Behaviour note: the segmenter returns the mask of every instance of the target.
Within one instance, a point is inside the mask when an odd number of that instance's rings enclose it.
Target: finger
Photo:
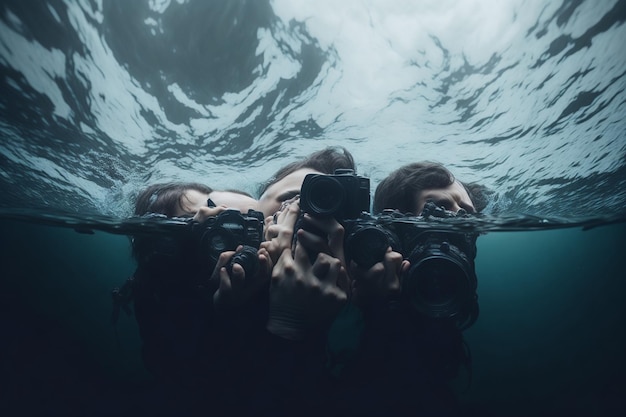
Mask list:
[[[329,218],[317,218],[305,213],[305,219],[313,228],[318,230],[325,236],[328,249],[326,252],[339,259],[345,266],[344,245],[344,239],[345,229],[337,220],[331,217]]]
[[[230,260],[235,253],[235,251],[225,251],[221,253],[220,252],[217,263],[216,268],[219,268],[226,265],[230,262]]]
[[[322,281],[330,282],[336,285],[339,274],[339,271],[342,266],[339,260],[327,254],[321,253],[317,257],[316,261],[312,266],[312,271],[315,276]]]
[[[410,266],[410,261],[406,260],[405,259],[402,263],[401,268],[401,273],[399,274],[403,274],[405,273],[409,270]]]
[[[272,281],[279,281],[284,278],[288,278],[293,276],[295,272],[295,263],[293,258],[291,249],[287,249],[283,251],[273,269],[272,270]]]
[[[280,224],[293,229],[298,218],[300,213],[300,209],[299,202],[294,201],[279,215],[277,220],[279,225]]]
[[[224,294],[228,294],[232,291],[232,287],[230,277],[225,267],[221,267],[219,271],[220,284],[219,287],[221,293]]]
[[[331,254],[331,251],[329,247],[326,239],[316,234],[306,230],[300,229],[297,233],[297,237],[299,242],[309,251],[313,253],[324,253]]]
[[[281,229],[281,227],[277,225],[272,223],[265,229],[265,240],[268,241],[278,236]]]
[[[309,257],[309,253],[303,245],[297,239],[296,243],[295,248],[293,252],[294,260],[295,264],[299,265],[305,269],[309,269],[312,265],[311,260]]]
[[[259,263],[259,270],[260,282],[264,282],[271,276],[272,266],[272,261],[270,256],[266,251],[262,251],[264,252],[259,251],[259,257],[258,255]]]
[[[385,266],[385,287],[387,290],[394,291],[399,290],[400,286],[399,279],[403,263],[403,257],[400,253],[392,251],[389,249],[385,255],[383,262]]]
[[[399,253],[391,250],[389,247],[388,250],[385,254],[383,260],[386,269],[396,274],[400,272],[402,265],[403,260],[403,256]]]
[[[240,264],[236,263],[232,267],[230,277],[231,287],[235,290],[237,290],[243,286],[245,281],[245,270]]]
[[[236,252],[230,251],[222,252],[219,256],[210,278],[211,282],[218,284],[220,283],[220,272],[221,268],[225,266],[229,261],[232,256]]]
[[[343,226],[336,221],[334,221],[333,227],[328,233],[328,243],[332,254],[341,261],[341,262],[345,267],[344,239],[345,231]]]
[[[217,207],[200,207],[192,219],[199,222],[204,222],[207,218],[216,216],[220,213],[226,210],[226,207],[222,206]]]
[[[346,269],[344,266],[341,266],[339,270],[338,276],[336,284],[339,288],[347,294],[351,293],[350,292],[350,279]]]

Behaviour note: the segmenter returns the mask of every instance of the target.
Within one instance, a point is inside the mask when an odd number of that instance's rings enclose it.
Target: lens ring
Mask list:
[[[417,310],[430,317],[437,318],[452,317],[459,313],[464,295],[470,291],[470,277],[461,263],[449,255],[440,253],[431,253],[412,264],[405,279],[405,286],[411,302]]]
[[[312,214],[323,215],[333,215],[340,211],[345,204],[346,197],[344,188],[340,182],[329,176],[320,175],[311,179],[305,190],[304,186],[301,198],[308,203],[308,208]]]

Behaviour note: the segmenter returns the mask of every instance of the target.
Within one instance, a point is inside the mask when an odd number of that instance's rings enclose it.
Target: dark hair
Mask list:
[[[443,188],[447,187],[453,183],[455,179],[452,173],[442,165],[434,162],[423,161],[406,165],[394,171],[388,176],[380,182],[376,189],[374,198],[373,209],[374,213],[379,213],[386,209],[397,209],[403,213],[416,212],[416,195],[424,189]]]
[[[178,324],[201,320],[187,311],[198,305],[208,310],[197,315],[206,321],[211,309],[210,303],[201,302],[203,295],[198,289],[199,275],[202,271],[198,266],[194,239],[164,235],[140,235],[132,237],[132,254],[137,263],[132,286],[132,293],[135,316],[142,341],[142,356],[146,369],[159,378],[176,378],[180,375],[184,375],[186,362],[178,357],[174,347],[178,341],[176,332],[172,333],[172,328],[183,328]],[[143,215],[153,213],[173,217],[178,209],[182,209],[186,191],[193,190],[208,194],[212,192],[212,188],[202,184],[193,182],[172,182],[150,185],[138,194],[135,203],[135,215]],[[177,308],[172,308],[172,303],[176,303]],[[186,308],[178,307],[179,303]]]
[[[193,182],[171,182],[169,183],[160,183],[149,186],[138,194],[135,203],[135,215],[144,215],[149,213],[162,214],[168,217],[174,217],[178,209],[183,209],[183,200],[187,191],[194,190],[208,194],[212,192],[212,188],[202,184]],[[154,250],[155,239],[142,237],[132,237],[132,255],[135,260],[140,263],[145,263],[147,258]]]
[[[423,161],[406,165],[394,171],[377,186],[375,193],[373,207],[374,213],[379,213],[386,209],[396,209],[404,213],[412,213],[417,214],[417,196],[422,190],[441,188],[445,188],[454,183],[456,177],[445,167],[437,162]],[[468,192],[477,212],[481,211],[486,206],[487,200],[485,193],[486,188],[478,184],[462,184]]]
[[[259,190],[259,195],[261,195],[272,185],[284,178],[288,175],[298,170],[306,168],[318,171],[324,174],[333,174],[336,169],[349,169],[356,170],[354,159],[348,150],[342,147],[328,147],[324,149],[313,153],[301,160],[293,162],[281,168],[274,174],[272,178],[262,185]]]
[[[173,217],[178,209],[183,209],[182,200],[185,196],[185,193],[190,190],[194,190],[207,194],[211,193],[213,189],[203,184],[191,182],[189,183],[182,182],[178,183],[170,182],[172,183],[161,183],[152,185],[140,192],[136,199],[135,206],[135,215],[143,215],[149,213],[154,213],[163,214],[169,217]]]

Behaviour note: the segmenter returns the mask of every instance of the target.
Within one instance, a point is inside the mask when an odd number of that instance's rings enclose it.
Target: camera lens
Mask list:
[[[427,255],[413,263],[405,280],[405,287],[412,303],[419,311],[430,317],[437,318],[451,317],[456,315],[462,306],[464,298],[470,293],[470,278],[466,270],[459,261],[445,254],[440,253]]]
[[[238,241],[235,236],[234,236],[226,230],[222,229],[213,229],[205,232],[200,241],[200,254],[208,254],[210,259],[214,262],[216,262],[222,252],[236,249],[238,245]]]
[[[242,250],[234,254],[232,258],[231,258],[227,267],[229,274],[232,273],[232,268],[235,263],[240,264],[244,270],[246,277],[252,277],[256,275],[260,267],[257,254],[257,249],[251,246],[245,245]]]
[[[356,231],[348,236],[345,243],[346,254],[349,259],[354,261],[359,266],[365,268],[369,268],[378,262],[382,261],[386,251],[390,244],[389,238],[385,232],[379,228],[374,226],[368,226]]]
[[[331,216],[335,214],[344,206],[345,194],[344,188],[339,181],[331,177],[320,175],[310,180],[309,185],[306,189],[303,187],[301,199],[306,201],[312,214],[327,216]]]

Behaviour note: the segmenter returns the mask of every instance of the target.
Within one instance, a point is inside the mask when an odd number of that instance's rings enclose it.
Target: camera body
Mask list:
[[[300,193],[300,206],[302,211],[318,217],[333,217],[340,221],[345,219],[356,218],[363,212],[368,212],[370,205],[370,179],[356,175],[353,170],[345,169],[337,169],[333,175],[317,174],[308,174],[303,181]]]
[[[263,213],[251,209],[245,215],[234,209],[228,209],[210,218],[201,223],[191,222],[192,235],[197,243],[196,248],[199,260],[212,270],[215,266],[221,253],[227,251],[235,251],[241,245],[248,249],[245,253],[258,249],[263,239],[263,232],[264,218]],[[239,258],[233,257],[234,261],[243,265],[253,261],[237,262]]]
[[[368,268],[383,260],[386,250],[389,246],[410,262],[410,268],[401,277],[402,294],[403,302],[421,315],[436,319],[447,318],[455,320],[461,328],[468,328],[478,316],[478,308],[476,292],[477,280],[474,261],[476,254],[476,245],[477,233],[468,233],[437,227],[437,223],[432,223],[432,217],[450,218],[458,215],[427,204],[422,216],[405,215],[395,211],[385,211],[379,216],[363,215],[356,219],[343,222],[346,229],[344,248],[347,262],[353,261],[363,268]]]

